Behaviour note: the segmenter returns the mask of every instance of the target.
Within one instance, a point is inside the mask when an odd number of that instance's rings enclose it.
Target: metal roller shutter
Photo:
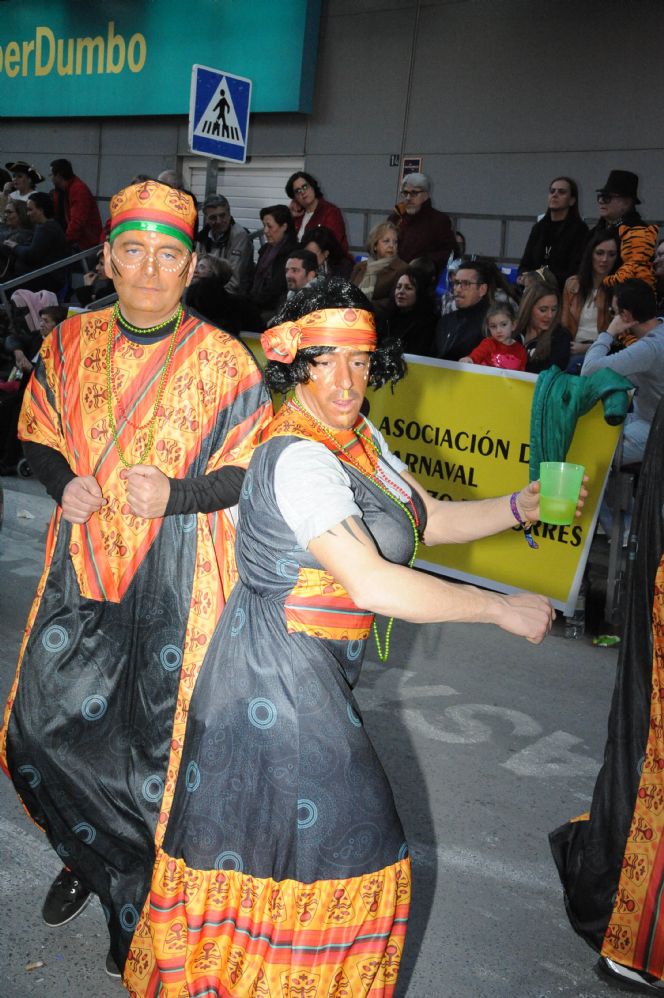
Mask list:
[[[279,157],[253,157],[249,163],[235,165],[231,163],[221,164],[217,184],[217,191],[228,198],[235,221],[251,232],[261,227],[259,212],[262,207],[279,203],[288,205],[288,199],[285,193],[285,183],[290,175],[304,166],[303,159]],[[202,203],[205,194],[206,160],[200,157],[188,157],[183,160],[182,173],[186,185]]]

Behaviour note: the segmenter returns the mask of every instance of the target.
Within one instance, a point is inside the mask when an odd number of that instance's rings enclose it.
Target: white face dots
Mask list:
[[[135,271],[142,267],[154,269],[169,273],[178,273],[188,266],[191,255],[184,245],[155,233],[145,233],[138,231],[124,233],[113,242],[111,248],[111,259],[120,270],[127,271]]]

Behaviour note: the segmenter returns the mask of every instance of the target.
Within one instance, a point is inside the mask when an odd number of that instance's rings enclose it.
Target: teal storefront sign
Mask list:
[[[253,80],[252,112],[307,112],[311,111],[321,0],[144,0],[39,0],[4,0],[0,24],[0,107],[4,117],[142,116],[188,114],[191,67],[196,63],[223,67],[227,71]]]

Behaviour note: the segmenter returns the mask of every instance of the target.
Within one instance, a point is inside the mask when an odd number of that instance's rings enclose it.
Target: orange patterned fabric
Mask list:
[[[322,425],[295,405],[292,399],[288,399],[280,409],[274,418],[260,434],[260,444],[273,437],[286,436],[294,436],[321,443],[329,449],[341,461],[353,465],[370,477],[374,476],[377,466],[377,450],[367,423],[361,415],[352,429],[326,432]]]
[[[190,871],[183,862],[160,853],[155,868],[148,923],[144,916],[135,933],[125,969],[125,983],[133,997],[183,998],[190,995],[230,996],[234,998],[390,998],[394,992],[404,941],[410,896],[410,864],[407,858],[384,870],[346,880],[301,883],[257,878],[231,870]],[[152,962],[152,951],[157,954],[157,967]]]
[[[57,329],[42,348],[45,384],[33,378],[24,403],[19,429],[20,438],[58,449],[80,476],[94,474],[108,503],[85,524],[72,526],[70,552],[82,594],[91,599],[120,602],[161,526],[161,519],[145,519],[132,514],[126,500],[126,483],[119,477],[122,470],[107,415],[108,394],[105,357],[112,309],[78,315]],[[211,432],[219,408],[229,404],[236,394],[260,381],[260,373],[232,338],[190,316],[181,325],[170,374],[157,415],[156,442],[147,460],[170,477],[181,477],[181,469],[189,467],[197,455],[201,438]],[[145,445],[154,402],[154,394],[168,350],[168,338],[152,344],[137,343],[121,337],[113,356],[115,381],[127,420],[116,419],[120,446],[129,460],[136,460]],[[253,414],[245,423],[238,426],[209,462],[206,473],[230,464],[248,464],[256,422]],[[217,528],[219,556],[231,533]],[[232,570],[226,574],[225,589],[232,583]]]
[[[373,352],[376,348],[376,337],[375,322],[372,314],[364,310],[351,308],[339,308],[316,311],[308,314],[295,322],[286,322],[268,329],[261,335],[261,344],[268,359],[288,364],[292,363],[299,349],[314,346],[346,347],[361,351]]]
[[[285,616],[288,633],[302,632],[326,640],[359,641],[367,638],[374,618],[372,614],[358,608],[346,591],[328,572],[317,569],[300,567],[297,581],[285,602]]]
[[[609,288],[614,288],[628,279],[642,279],[655,290],[656,283],[652,265],[652,259],[657,240],[658,226],[654,224],[641,223],[636,225],[629,225],[621,224],[619,228],[621,264],[614,274],[604,278],[603,284]]]
[[[621,873],[611,918],[604,939],[602,954],[620,963],[646,971],[664,980],[664,922],[661,917],[662,897],[664,890],[664,624],[664,559],[660,564],[656,579],[653,612],[653,646],[651,706],[648,740],[630,829],[625,848]]]

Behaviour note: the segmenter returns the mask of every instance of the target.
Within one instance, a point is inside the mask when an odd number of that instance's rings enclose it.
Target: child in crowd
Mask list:
[[[43,339],[58,325],[66,319],[68,314],[67,306],[59,305],[53,306],[46,306],[39,311],[40,321],[39,331]]]
[[[514,336],[516,324],[512,310],[508,303],[497,303],[488,309],[484,323],[485,337],[469,355],[460,359],[460,363],[469,363],[509,370],[525,371],[527,356],[525,348]]]

